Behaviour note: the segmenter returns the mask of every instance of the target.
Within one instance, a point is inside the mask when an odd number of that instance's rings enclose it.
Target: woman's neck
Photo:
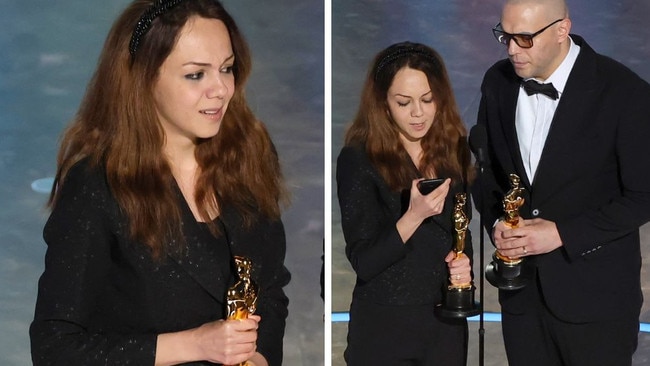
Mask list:
[[[402,144],[404,148],[407,152],[411,159],[414,165],[419,168],[422,157],[422,148],[421,144],[419,140],[415,141],[411,141],[400,135],[400,139]]]

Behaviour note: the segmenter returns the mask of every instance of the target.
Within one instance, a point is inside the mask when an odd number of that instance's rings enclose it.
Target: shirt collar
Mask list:
[[[569,36],[570,48],[568,54],[559,66],[544,83],[552,83],[558,92],[560,96],[561,96],[568,80],[569,75],[576,61],[580,51],[580,46],[575,43]]]

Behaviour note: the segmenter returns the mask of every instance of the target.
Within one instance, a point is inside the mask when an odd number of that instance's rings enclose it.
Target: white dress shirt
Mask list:
[[[515,122],[520,151],[528,179],[532,184],[551,125],[555,111],[561,98],[570,73],[580,51],[580,47],[573,42],[569,36],[570,48],[567,55],[560,65],[544,83],[552,83],[558,92],[559,98],[554,100],[544,94],[534,94],[529,97],[521,85],[519,90]],[[542,81],[534,79],[541,83]]]

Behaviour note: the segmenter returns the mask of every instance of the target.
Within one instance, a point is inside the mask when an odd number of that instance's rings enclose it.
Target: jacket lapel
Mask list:
[[[517,174],[525,187],[530,188],[531,184],[526,174],[520,148],[518,141],[515,121],[517,101],[520,88],[521,79],[513,72],[514,77],[511,82],[507,83],[500,92],[500,97],[503,101],[499,104],[503,108],[500,113],[503,117],[501,120],[502,126],[505,136],[505,141],[509,141],[507,148],[509,155],[512,159],[512,163],[515,168],[515,172],[505,172],[509,174],[513,173]]]
[[[167,255],[174,261],[195,281],[219,302],[225,302],[226,287],[234,282],[231,269],[231,256],[227,245],[215,245],[215,240],[224,240],[224,244],[228,239],[215,239],[210,232],[205,224],[197,222],[181,193],[177,188],[181,206],[182,230],[186,240],[185,252]],[[222,235],[226,235],[222,226]]]
[[[590,137],[585,135],[585,131],[591,130],[587,126],[589,119],[585,118],[594,104],[603,87],[596,76],[595,52],[580,37],[572,35],[573,40],[581,47],[580,53],[570,74],[565,88],[553,118],[548,136],[546,140],[533,184],[535,188],[540,187],[535,192],[535,198],[538,203],[558,188],[559,180],[556,179],[557,164],[573,164],[567,157],[571,157],[571,150],[575,148],[576,142]]]

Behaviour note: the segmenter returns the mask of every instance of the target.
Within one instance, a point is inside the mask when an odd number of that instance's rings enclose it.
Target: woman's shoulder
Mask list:
[[[104,180],[105,176],[105,169],[103,164],[96,164],[91,162],[90,158],[83,158],[72,165],[69,169],[65,176],[65,182],[77,182],[82,181],[87,183]]]
[[[380,190],[391,191],[384,179],[371,161],[369,156],[364,147],[356,145],[349,145],[342,148],[337,161],[336,174],[337,185],[339,189],[346,190],[341,187],[347,187],[352,191],[359,189],[368,189],[372,187],[379,187]]]
[[[367,153],[364,147],[355,143],[354,145],[347,145],[342,148],[337,159],[337,163],[345,163],[347,162],[356,164],[361,163],[369,162],[369,158]]]
[[[80,195],[87,194],[92,197],[103,196],[110,193],[110,191],[106,176],[105,168],[103,164],[94,164],[88,158],[84,158],[72,165],[62,178],[62,181],[58,182],[59,188],[65,196],[65,192],[75,192],[75,195]]]
[[[118,205],[108,185],[103,167],[92,164],[87,160],[81,160],[72,165],[56,188],[57,192],[52,207],[52,212],[44,229],[44,235],[51,235],[61,229],[74,230],[69,227],[78,225],[77,221],[82,220],[86,225],[121,225],[120,212]],[[101,231],[97,226],[97,232]]]

